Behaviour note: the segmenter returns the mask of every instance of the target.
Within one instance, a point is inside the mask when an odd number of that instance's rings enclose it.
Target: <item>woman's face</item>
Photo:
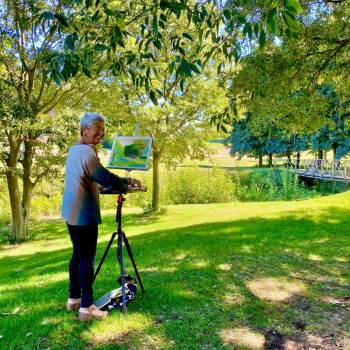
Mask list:
[[[104,122],[100,121],[96,121],[92,123],[92,124],[89,128],[85,128],[83,131],[83,136],[84,134],[85,138],[86,143],[96,145],[100,143],[104,136]]]

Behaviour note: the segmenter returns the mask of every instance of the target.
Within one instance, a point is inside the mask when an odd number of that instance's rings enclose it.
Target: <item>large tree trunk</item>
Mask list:
[[[23,170],[23,191],[22,198],[23,220],[23,226],[24,234],[27,238],[28,233],[29,217],[29,213],[31,198],[32,190],[34,185],[31,181],[31,175],[33,160],[33,146],[31,141],[25,141],[24,143],[25,145],[24,158],[22,162]]]
[[[263,165],[263,156],[261,155],[259,155],[259,167],[262,167]]]
[[[153,211],[157,211],[159,210],[160,192],[160,181],[159,172],[160,156],[160,152],[158,151],[153,151],[153,158],[152,162],[153,166],[153,172],[152,201],[152,209]]]
[[[291,152],[289,151],[287,151],[287,153],[288,165],[291,165]]]
[[[23,216],[23,212],[21,202],[21,195],[19,187],[18,179],[18,175],[14,171],[8,170],[6,174],[10,201],[11,208],[12,220],[11,240],[13,241],[20,240],[24,240],[26,237],[24,229]]]
[[[7,134],[10,151],[8,158],[6,160],[7,169],[6,170],[6,176],[11,208],[12,222],[11,240],[22,240],[26,238],[23,222],[23,213],[21,203],[21,193],[19,185],[19,176],[17,167],[20,150],[21,140],[16,138],[11,132]]]

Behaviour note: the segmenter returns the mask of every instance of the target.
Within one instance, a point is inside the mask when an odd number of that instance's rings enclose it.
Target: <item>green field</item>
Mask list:
[[[125,230],[129,238],[146,290],[145,296],[138,294],[137,300],[130,305],[127,314],[115,312],[105,320],[81,325],[76,319],[76,315],[65,311],[67,284],[67,267],[71,248],[64,225],[59,221],[46,221],[31,228],[35,241],[16,246],[6,245],[0,249],[0,349],[200,349],[278,349],[282,343],[295,345],[319,343],[324,345],[318,349],[343,349],[350,336],[349,281],[350,192],[329,197],[293,202],[237,203],[171,206],[164,215],[153,217],[142,216],[138,211],[130,209],[125,213]],[[95,293],[97,297],[116,287],[115,278],[117,274],[114,250],[109,256],[95,285]],[[101,227],[97,260],[99,260],[114,227],[114,212],[107,212]]]

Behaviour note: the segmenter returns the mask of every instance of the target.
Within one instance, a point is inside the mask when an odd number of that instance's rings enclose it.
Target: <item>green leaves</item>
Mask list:
[[[101,52],[106,51],[108,48],[108,46],[101,44],[96,44],[94,48],[96,50],[94,51]]]
[[[223,14],[227,21],[228,19],[228,21],[231,20],[232,16],[231,15],[231,11],[229,9],[225,9],[223,12]]]
[[[178,11],[185,10],[187,7],[187,5],[183,3],[177,2],[173,2],[165,1],[161,0],[160,3],[160,7],[162,10],[167,9],[171,10],[172,11]]]
[[[64,44],[65,48],[72,51],[75,51],[75,41],[79,40],[78,39],[78,37],[76,33],[72,33],[74,34],[69,34],[66,38]]]
[[[64,15],[57,13],[55,13],[54,16],[62,26],[67,27],[69,26],[67,21]]]
[[[182,36],[190,40],[190,41],[194,41],[194,40],[190,34],[186,33],[182,33]]]
[[[268,13],[267,20],[267,26],[271,33],[276,34],[278,29],[277,11],[277,8],[275,7]]]
[[[303,12],[303,9],[300,4],[298,0],[285,0],[284,2],[284,6],[290,11],[293,13],[297,14]]]
[[[302,12],[303,10],[301,6],[300,5],[298,0],[285,0],[284,3],[286,10],[282,12],[282,17],[284,22],[287,26],[288,28],[286,32],[287,36],[291,38],[291,34],[288,31],[288,29],[293,32],[299,32],[300,28],[298,22],[295,17],[295,15]]]
[[[82,68],[83,72],[87,77],[92,78],[92,76],[89,70],[85,67]]]
[[[199,68],[194,64],[190,62],[189,62],[184,58],[181,59],[180,68],[182,72],[183,72],[185,76],[189,76],[190,77],[192,76],[192,72],[199,74],[200,72]]]
[[[158,103],[157,99],[153,90],[151,90],[149,94],[149,96],[151,100],[154,105],[158,105]]]
[[[285,23],[288,27],[290,29],[295,32],[299,32],[300,30],[297,20],[296,20],[294,15],[291,12],[287,11],[283,11],[282,13],[282,17]]]
[[[262,48],[265,44],[266,39],[265,32],[263,29],[260,33],[259,38],[259,47]]]
[[[253,32],[252,30],[252,27],[250,23],[246,23],[243,29],[243,35],[244,35],[248,34],[248,36],[251,41]]]
[[[182,58],[180,66],[183,73],[187,76],[191,76],[192,72],[191,66],[190,65],[186,59]]]

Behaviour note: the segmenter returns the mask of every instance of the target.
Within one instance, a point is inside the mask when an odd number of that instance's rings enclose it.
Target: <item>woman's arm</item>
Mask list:
[[[100,162],[94,150],[90,146],[87,154],[85,165],[85,170],[87,174],[91,179],[99,184],[104,187],[109,187],[114,190],[125,192],[128,190],[129,180],[125,178],[122,178],[112,173],[105,168]]]

